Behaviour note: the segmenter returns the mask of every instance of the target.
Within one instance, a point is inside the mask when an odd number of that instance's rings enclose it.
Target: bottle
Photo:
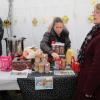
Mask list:
[[[67,65],[70,65],[71,64],[71,60],[73,56],[74,58],[74,53],[72,49],[70,48],[69,48],[66,53],[66,59]]]
[[[45,73],[49,73],[50,71],[50,64],[51,63],[47,62],[45,64]]]
[[[66,69],[66,62],[64,58],[61,58],[61,69],[64,70]]]
[[[61,58],[57,58],[59,59],[55,59],[55,69],[59,70],[61,67]]]

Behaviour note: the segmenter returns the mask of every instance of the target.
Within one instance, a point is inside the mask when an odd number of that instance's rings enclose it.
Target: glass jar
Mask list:
[[[45,73],[49,73],[50,71],[50,64],[51,63],[47,62],[45,64]]]
[[[39,63],[35,62],[34,64],[34,68],[35,72],[38,72],[39,70]]]
[[[38,72],[40,73],[44,73],[44,63],[42,62],[40,62],[38,66]]]

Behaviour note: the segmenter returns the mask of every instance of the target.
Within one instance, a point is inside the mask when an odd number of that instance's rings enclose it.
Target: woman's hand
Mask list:
[[[59,57],[60,56],[56,53],[54,52],[51,54],[54,59],[58,59]]]

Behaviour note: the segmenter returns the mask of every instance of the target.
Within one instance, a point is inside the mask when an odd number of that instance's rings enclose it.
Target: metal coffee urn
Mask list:
[[[4,38],[4,39],[6,43],[6,54],[9,55],[14,56],[12,57],[17,57],[22,55],[24,48],[24,40],[27,38],[21,37],[23,38],[19,38],[15,36],[12,37],[6,38]]]

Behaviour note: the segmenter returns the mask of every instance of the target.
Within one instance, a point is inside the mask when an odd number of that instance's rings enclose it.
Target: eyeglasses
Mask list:
[[[91,13],[96,14],[100,14],[100,11],[96,10],[95,10]]]

